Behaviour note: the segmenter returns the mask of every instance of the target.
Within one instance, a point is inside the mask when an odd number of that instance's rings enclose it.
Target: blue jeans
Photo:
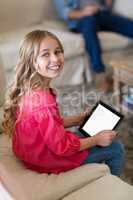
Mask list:
[[[117,141],[113,141],[111,145],[106,147],[93,147],[89,149],[89,153],[90,152],[87,158],[82,164],[93,163],[104,163],[108,165],[110,169],[112,175],[120,176],[121,173],[123,168],[124,160],[124,149],[123,145],[119,142]]]
[[[100,31],[106,31],[115,32],[121,34],[130,38],[133,38],[133,21],[127,18],[113,14],[108,11],[102,11],[97,14],[93,16],[89,16],[79,19],[79,25],[77,29],[79,33],[80,32],[83,35],[87,52],[90,56],[92,71],[96,72],[97,73],[103,72],[105,71],[105,67],[102,61],[101,54],[101,48],[99,40],[97,34]]]

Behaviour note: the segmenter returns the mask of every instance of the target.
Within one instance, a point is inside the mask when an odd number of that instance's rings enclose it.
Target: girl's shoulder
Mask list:
[[[52,89],[48,90],[50,91],[39,90],[29,91],[27,92],[23,95],[19,104],[16,111],[16,116],[17,122],[28,121],[28,122],[34,119],[39,122],[47,116],[48,118],[51,117],[55,119],[56,118],[60,118],[58,117],[59,115],[58,106],[55,97],[56,95],[54,90]]]
[[[21,101],[21,105],[23,105],[23,108],[29,109],[33,109],[32,110],[37,108],[38,109],[44,107],[48,107],[52,106],[56,104],[56,100],[55,91],[54,93],[53,89],[46,90],[36,89],[38,90],[27,91],[22,97]]]

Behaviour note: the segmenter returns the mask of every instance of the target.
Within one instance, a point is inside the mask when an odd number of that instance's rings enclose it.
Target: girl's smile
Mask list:
[[[35,64],[35,67],[38,73],[46,78],[51,79],[57,77],[59,75],[63,68],[64,62],[64,56],[63,51],[59,44],[55,39],[48,36],[48,37],[44,39],[41,43],[40,47],[39,54],[37,57]]]

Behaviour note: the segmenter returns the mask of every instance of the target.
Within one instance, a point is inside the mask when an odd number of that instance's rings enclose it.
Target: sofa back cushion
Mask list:
[[[31,25],[33,25],[47,19],[53,19],[57,18],[57,15],[53,4],[53,0],[25,0],[21,1],[15,0],[11,1],[7,0],[1,0],[0,5],[0,32],[3,32],[20,28]],[[117,0],[115,1],[115,5],[114,7],[115,11],[123,15],[133,18],[133,11],[132,13],[133,7],[133,1],[131,0]]]
[[[21,1],[15,0],[11,1],[7,0],[2,0],[0,3],[0,31],[3,32],[15,29],[20,28],[38,23],[44,19],[53,18],[57,17],[56,16],[52,0],[25,0]]]
[[[121,15],[128,17],[132,19],[133,19],[133,0],[115,0],[114,9],[114,11]]]

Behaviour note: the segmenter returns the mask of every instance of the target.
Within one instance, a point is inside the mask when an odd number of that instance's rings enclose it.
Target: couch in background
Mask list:
[[[66,24],[59,20],[54,7],[52,0],[28,0],[30,1],[24,0],[20,2],[16,0],[11,2],[7,0],[2,0],[0,3],[0,55],[4,66],[6,70],[6,79],[8,84],[12,78],[13,74],[13,68],[16,63],[18,53],[18,49],[20,41],[26,33],[32,30],[37,29],[47,29],[53,32],[59,37],[63,44],[65,51],[65,65],[64,70],[61,76],[53,83],[55,86],[59,86],[76,84],[80,84],[84,82],[86,77],[87,82],[91,81],[91,74],[88,63],[86,58],[86,54],[84,48],[84,43],[82,38],[80,34],[69,33],[71,32],[67,28]],[[127,49],[128,45],[130,44],[130,40],[121,36],[115,34],[109,33],[103,33],[99,34],[103,50],[103,57],[108,61],[111,55],[115,55],[123,49]],[[133,14],[132,12],[133,8],[133,4],[132,0],[115,0],[114,11],[123,15],[133,18]]]
[[[30,31],[37,29],[45,29],[50,31],[57,35],[63,44],[65,52],[65,66],[62,75],[58,78],[54,84],[56,86],[62,86],[67,84],[71,85],[72,84],[79,84],[84,82],[84,76],[85,68],[88,67],[86,63],[86,57],[84,49],[84,43],[82,37],[78,34],[70,33],[67,29],[66,25],[58,20],[51,0],[47,1],[48,0],[32,0],[28,1],[24,0],[21,3],[15,0],[11,3],[7,1],[2,1],[0,7],[1,7],[0,14],[0,28],[0,32],[1,30],[0,37],[0,55],[4,66],[6,71],[6,80],[8,84],[12,78],[13,74],[13,69],[17,59],[20,42],[24,35]],[[91,77],[88,72],[88,79],[90,82]],[[19,12],[19,17],[18,15]]]

